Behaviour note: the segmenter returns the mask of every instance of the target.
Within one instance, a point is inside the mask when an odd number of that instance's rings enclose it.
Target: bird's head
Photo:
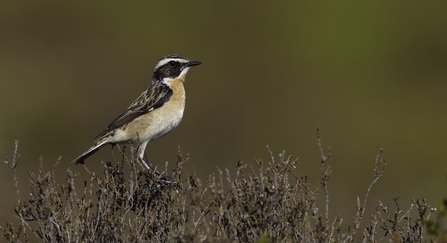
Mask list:
[[[154,69],[153,76],[153,80],[161,82],[168,84],[172,80],[180,79],[183,83],[185,81],[185,77],[190,67],[202,64],[200,61],[192,61],[182,56],[174,54],[175,55],[168,55],[160,59]]]

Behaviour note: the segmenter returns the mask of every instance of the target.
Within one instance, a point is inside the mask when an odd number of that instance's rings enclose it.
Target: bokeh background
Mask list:
[[[379,148],[384,148],[388,164],[385,175],[373,189],[368,202],[371,209],[379,198],[392,208],[392,198],[399,196],[405,209],[409,207],[411,198],[425,198],[434,206],[446,195],[447,82],[447,2],[375,1],[369,3],[354,1],[333,2],[295,1],[286,3],[227,1],[157,1],[112,2],[52,1],[36,2],[0,1],[0,151],[12,155],[15,139],[20,140],[21,164],[18,168],[22,194],[25,198],[29,190],[28,171],[36,171],[41,156],[46,169],[51,169],[58,158],[63,156],[58,172],[62,182],[67,166],[85,175],[83,168],[69,163],[92,144],[92,140],[148,86],[154,65],[164,54],[177,53],[204,64],[190,70],[186,80],[187,102],[184,120],[173,133],[149,144],[146,153],[151,162],[160,167],[167,162],[174,163],[178,146],[192,157],[185,167],[185,174],[192,173],[193,167],[203,181],[219,167],[234,171],[237,159],[251,163],[256,159],[269,160],[268,145],[276,155],[284,151],[300,158],[300,173],[307,174],[314,185],[318,186],[320,159],[316,138],[316,127],[321,128],[323,147],[332,149],[333,175],[330,180],[331,216],[339,215],[349,220],[354,213],[356,196],[363,197],[373,177],[374,160]],[[0,170],[0,222],[13,219],[14,188],[11,173],[4,165]],[[110,159],[110,146],[86,160],[90,169],[101,171],[100,161]]]

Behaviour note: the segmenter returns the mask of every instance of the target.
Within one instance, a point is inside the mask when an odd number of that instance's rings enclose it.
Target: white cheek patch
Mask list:
[[[180,77],[185,76],[183,75],[187,75],[186,74],[190,68],[191,67],[185,67],[187,68],[183,69],[179,76]]]
[[[175,78],[166,77],[164,78],[163,78],[162,82],[165,84],[167,84],[172,80]]]

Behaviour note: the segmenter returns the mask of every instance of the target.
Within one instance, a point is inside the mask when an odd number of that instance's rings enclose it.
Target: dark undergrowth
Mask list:
[[[66,170],[66,181],[58,184],[54,175],[61,166],[58,161],[52,170],[46,171],[41,164],[38,173],[30,173],[32,188],[25,199],[19,192],[16,171],[20,158],[17,141],[12,157],[5,156],[5,165],[12,170],[17,196],[17,204],[11,212],[20,220],[18,226],[8,222],[0,228],[0,237],[11,242],[236,242],[445,242],[445,207],[438,212],[439,216],[433,221],[429,219],[434,210],[424,200],[413,200],[406,210],[402,210],[397,199],[392,207],[387,207],[380,202],[371,205],[375,213],[365,217],[367,198],[371,188],[384,173],[386,162],[380,149],[375,159],[374,177],[363,198],[358,198],[353,212],[354,224],[346,225],[340,217],[329,218],[329,202],[328,181],[331,174],[331,154],[323,152],[318,133],[318,143],[321,153],[321,172],[320,185],[316,188],[309,183],[306,176],[297,173],[298,159],[283,153],[276,157],[272,155],[268,162],[257,161],[253,166],[239,161],[234,173],[230,169],[218,170],[203,183],[193,174],[187,177],[182,175],[182,167],[189,158],[179,152],[175,167],[170,176],[172,181],[179,182],[180,186],[161,182],[156,174],[148,172],[132,157],[124,157],[123,161],[103,162],[103,172],[98,174],[84,167],[90,179],[82,182],[69,166]],[[316,207],[318,191],[324,195],[323,209]]]

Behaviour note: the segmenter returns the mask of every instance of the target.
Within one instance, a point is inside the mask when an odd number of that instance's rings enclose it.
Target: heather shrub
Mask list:
[[[329,198],[328,181],[332,172],[330,147],[325,154],[317,132],[318,144],[321,153],[320,170],[321,174],[319,187],[312,185],[305,175],[298,174],[298,159],[283,152],[276,156],[269,150],[271,155],[268,161],[257,160],[251,164],[239,161],[234,168],[218,169],[203,182],[193,174],[185,176],[182,169],[188,157],[179,151],[174,169],[168,172],[166,167],[162,175],[147,171],[137,162],[133,153],[120,159],[103,163],[102,173],[98,174],[83,166],[90,180],[80,181],[69,165],[62,166],[58,160],[52,170],[46,170],[41,162],[39,171],[30,173],[31,191],[23,194],[19,192],[16,171],[20,161],[17,142],[11,158],[5,154],[5,164],[12,172],[17,195],[17,203],[13,212],[21,224],[14,225],[8,221],[1,229],[1,236],[9,242],[32,242],[36,240],[46,242],[357,242],[361,240],[365,242],[441,242],[445,241],[444,210],[435,222],[429,219],[434,210],[423,200],[413,200],[408,210],[402,210],[397,199],[391,209],[380,202],[367,204],[368,195],[374,185],[384,174],[386,163],[381,148],[374,162],[374,177],[363,198],[358,197],[353,212],[354,223],[346,226],[340,216],[329,218]],[[56,183],[56,170],[65,169],[65,183]],[[325,208],[317,208],[318,193],[323,193]],[[375,207],[375,214],[365,217],[366,206]]]

